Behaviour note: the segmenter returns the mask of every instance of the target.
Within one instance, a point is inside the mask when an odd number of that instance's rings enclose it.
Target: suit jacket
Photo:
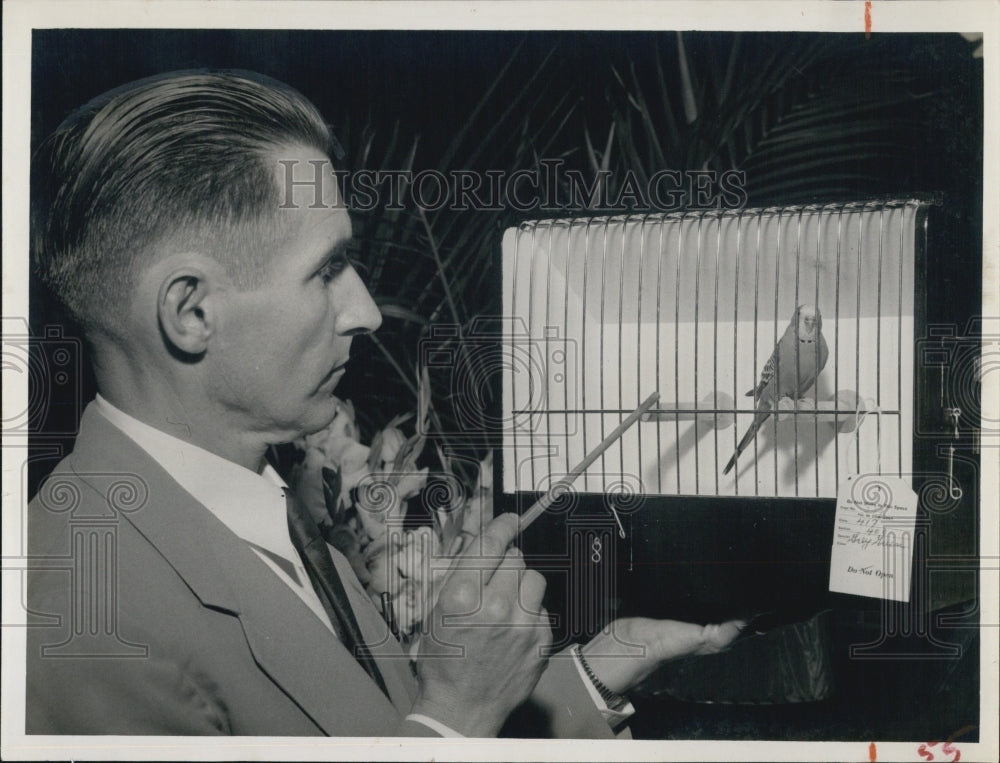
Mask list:
[[[231,734],[235,735],[426,736],[433,733],[424,725],[406,720],[417,690],[407,658],[380,619],[346,560],[330,547],[364,634],[373,651],[391,696],[383,694],[348,651],[253,551],[167,474],[147,453],[91,407],[84,413],[74,451],[56,467],[28,508],[28,546],[34,569],[28,573],[28,624],[26,734]],[[569,659],[554,655],[525,712],[533,732],[566,737],[613,737]]]

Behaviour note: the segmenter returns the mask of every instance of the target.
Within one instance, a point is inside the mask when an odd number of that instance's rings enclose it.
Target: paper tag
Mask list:
[[[875,474],[852,475],[839,485],[838,491],[829,585],[829,591],[905,602],[909,601],[917,495],[902,478]]]

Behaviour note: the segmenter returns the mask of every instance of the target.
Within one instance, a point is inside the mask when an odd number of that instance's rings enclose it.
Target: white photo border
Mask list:
[[[555,0],[496,2],[385,2],[141,0],[102,1],[8,0],[3,7],[3,316],[28,316],[28,193],[31,100],[30,85],[32,29],[53,28],[427,29],[702,30],[865,32],[866,9],[874,33],[940,31],[983,34],[985,118],[983,204],[983,316],[1000,325],[1000,224],[1000,136],[997,105],[1000,101],[1000,4],[993,2],[723,2],[570,2]],[[869,760],[869,743],[877,742],[879,760],[922,760],[916,744],[879,742],[611,741],[605,742],[441,739],[343,739],[24,736],[24,628],[6,627],[3,634],[2,717],[2,752],[4,759],[265,759],[326,760],[337,759],[468,760]],[[995,435],[982,441],[981,498],[981,688],[979,744],[961,744],[962,761],[997,760],[997,673],[1000,618],[998,611],[1000,444]],[[23,445],[4,435],[3,469],[4,562],[19,551],[17,515],[25,501],[21,480],[26,454]],[[13,623],[22,616],[20,575],[3,575],[3,623]],[[3,413],[26,410],[27,379],[3,373]],[[1000,374],[993,370],[983,378],[983,420],[1000,421]]]

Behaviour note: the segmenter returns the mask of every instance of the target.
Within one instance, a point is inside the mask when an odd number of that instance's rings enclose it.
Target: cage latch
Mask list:
[[[949,490],[950,496],[953,500],[957,500],[961,499],[963,492],[954,479],[953,474],[953,468],[955,448],[953,442],[948,446],[948,458],[947,465]],[[944,412],[945,418],[948,423],[953,429],[953,440],[959,439],[959,421],[961,414],[961,409],[956,407],[945,407]]]
[[[961,414],[961,408],[944,408],[944,414],[946,419],[953,428],[953,438],[957,440],[959,437],[959,429],[958,427]]]

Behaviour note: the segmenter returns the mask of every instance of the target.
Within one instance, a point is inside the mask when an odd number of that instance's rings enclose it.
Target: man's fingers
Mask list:
[[[485,622],[512,627],[550,628],[550,624],[542,603],[546,585],[544,577],[536,571],[523,569],[505,569],[501,567],[496,572],[490,586],[484,590],[483,613]]]
[[[485,622],[496,624],[537,623],[539,613],[543,611],[542,603],[546,586],[545,578],[537,571],[526,569],[520,556],[510,555],[495,571],[489,585],[482,583],[484,576],[481,570],[474,571],[466,570],[453,574],[446,591],[442,591],[438,604],[441,613],[453,616],[474,616],[481,611]]]
[[[448,576],[442,586],[438,604],[442,613],[453,615],[472,615],[481,610],[488,622],[503,623],[519,622],[536,624],[543,609],[542,604],[546,585],[544,577],[537,572],[527,569],[520,550],[509,545],[517,536],[519,524],[517,514],[505,513],[494,519],[479,537],[474,539],[452,563]]]
[[[542,602],[546,587],[545,578],[535,570],[526,569],[522,564],[518,567],[508,567],[501,565],[496,571],[488,589],[492,594],[516,603],[519,615],[526,615],[533,619],[542,609]]]
[[[519,525],[518,515],[511,512],[502,514],[491,521],[486,527],[480,537],[481,555],[485,557],[502,557],[504,553],[517,536]],[[470,549],[465,553],[472,553],[474,549]]]
[[[651,645],[657,658],[662,661],[693,655],[713,654],[724,650],[736,639],[744,625],[743,621],[729,621],[721,624],[699,625],[691,623],[669,620],[654,620],[643,618],[635,618],[645,636],[640,640]]]
[[[510,547],[505,552],[503,558],[497,568],[500,569],[524,569],[525,565],[523,556],[520,550],[515,547]]]
[[[503,564],[511,565],[514,557],[520,557],[520,551],[513,549],[514,554],[509,554],[509,547],[518,534],[519,521],[516,513],[504,513],[492,520],[478,537],[473,538],[465,547],[462,553],[452,563],[451,570],[474,569],[482,571],[482,585],[489,583],[497,567]]]
[[[746,621],[740,620],[734,620],[719,624],[705,625],[702,630],[702,645],[696,653],[700,655],[717,653],[728,648],[746,626]]]
[[[494,598],[505,598],[515,602],[519,596],[517,587],[520,575],[525,573],[525,564],[521,552],[515,548],[508,548],[498,563],[493,557],[465,556],[455,560],[442,587],[439,603],[448,614],[470,614],[483,605],[485,592],[491,591]],[[525,600],[541,602],[541,598],[537,595],[538,581],[532,576],[530,596]],[[544,593],[544,579],[537,573],[531,573],[541,579],[541,589]]]
[[[639,684],[663,662],[687,656],[712,654],[725,650],[745,626],[744,621],[734,620],[720,624],[704,625],[671,620],[636,617],[618,619],[612,622],[611,632],[599,634],[582,648],[588,663],[602,682],[613,690],[623,692]]]
[[[526,570],[521,573],[519,598],[522,605],[528,612],[533,613],[543,612],[542,602],[546,588],[546,580],[541,574],[534,570]]]

